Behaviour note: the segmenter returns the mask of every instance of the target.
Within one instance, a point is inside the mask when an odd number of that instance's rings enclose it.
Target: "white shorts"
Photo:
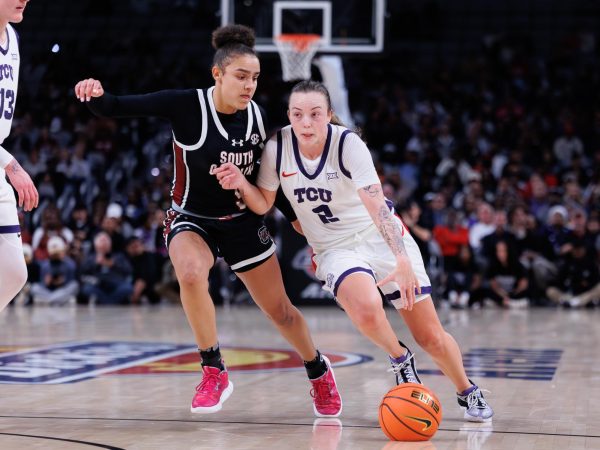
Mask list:
[[[11,233],[17,233],[20,231],[17,213],[16,201],[14,192],[10,184],[8,184],[4,178],[4,171],[0,169],[0,234]]]
[[[327,250],[314,256],[317,278],[323,282],[323,289],[330,292],[335,296],[340,285],[347,276],[359,272],[363,272],[372,276],[376,282],[384,278],[396,268],[396,258],[380,234],[375,232],[366,237],[351,248],[339,248]],[[425,269],[422,257],[417,244],[409,233],[405,232],[403,239],[405,247],[413,269],[421,287],[421,294],[416,294],[416,302],[420,301],[430,296],[432,291],[431,283]],[[379,287],[386,300],[390,301],[396,309],[400,309],[402,305],[400,297],[399,286],[394,281]]]

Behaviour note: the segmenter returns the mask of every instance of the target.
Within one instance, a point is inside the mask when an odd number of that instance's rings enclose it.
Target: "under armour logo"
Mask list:
[[[238,140],[234,139],[232,139],[232,146],[243,146],[244,142],[244,140],[242,139]]]

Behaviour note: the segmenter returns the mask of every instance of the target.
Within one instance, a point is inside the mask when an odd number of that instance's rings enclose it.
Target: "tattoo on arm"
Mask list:
[[[363,187],[363,191],[370,197],[381,201],[381,205],[379,209],[373,217],[375,223],[379,231],[388,245],[391,249],[395,256],[406,256],[407,254],[402,235],[402,230],[398,225],[388,207],[385,203],[385,199],[382,190],[381,185],[377,184]]]
[[[8,169],[12,174],[14,174],[18,173],[21,168],[20,164],[15,159]]]
[[[381,192],[381,191],[377,185],[371,185],[363,187],[364,192],[367,194],[371,197],[377,197]]]
[[[396,222],[387,205],[383,205],[380,209],[377,216],[377,226],[384,239],[393,252],[395,256],[406,256],[406,250],[402,236],[402,233],[400,228]]]

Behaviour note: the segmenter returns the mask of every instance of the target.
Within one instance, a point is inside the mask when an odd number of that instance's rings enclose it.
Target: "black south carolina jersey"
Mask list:
[[[173,134],[174,173],[171,195],[174,210],[208,218],[219,218],[238,214],[246,211],[246,207],[240,200],[236,191],[222,189],[212,170],[226,162],[233,162],[251,182],[255,185],[259,161],[264,145],[266,124],[264,111],[252,100],[246,110],[240,110],[233,114],[217,113],[212,96],[214,87],[208,89],[168,90],[142,95],[115,96],[107,93],[89,102],[90,109],[97,115],[112,117],[161,117],[171,122]]]

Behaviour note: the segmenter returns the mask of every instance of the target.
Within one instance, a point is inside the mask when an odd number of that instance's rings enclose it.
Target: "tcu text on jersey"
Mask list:
[[[301,203],[305,201],[305,199],[312,202],[317,201],[328,203],[332,200],[332,191],[322,188],[307,187],[309,188],[300,188],[294,189],[294,193],[296,197],[297,202]]]
[[[1,64],[0,67],[0,81],[7,79],[14,80],[13,72],[13,68],[11,65],[7,64]]]

